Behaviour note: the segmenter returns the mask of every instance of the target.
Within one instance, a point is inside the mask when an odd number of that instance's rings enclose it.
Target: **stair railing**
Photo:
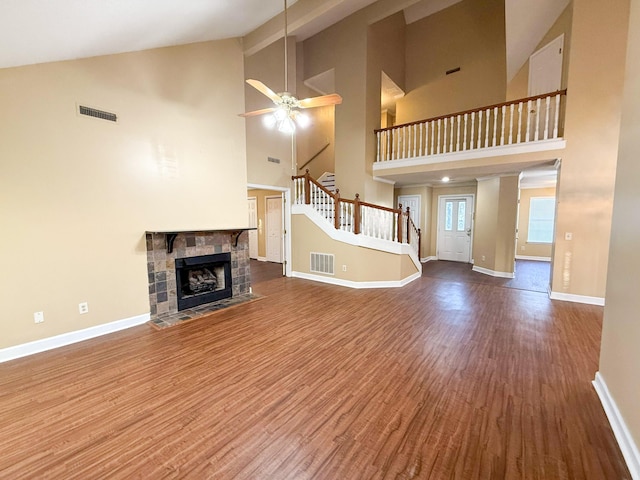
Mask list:
[[[541,142],[561,138],[563,134],[564,105],[567,89],[558,91],[464,111],[376,130],[377,148],[376,162],[385,162],[395,160],[471,151],[480,149]]]
[[[292,176],[294,187],[294,205],[310,205],[337,229],[356,234],[378,239],[410,244],[419,257],[420,253],[420,242],[421,234],[411,219],[409,208],[404,213],[401,205],[396,209],[385,207],[362,201],[357,193],[353,200],[340,197],[339,189],[335,194],[331,192],[310,176],[308,169],[304,175]]]

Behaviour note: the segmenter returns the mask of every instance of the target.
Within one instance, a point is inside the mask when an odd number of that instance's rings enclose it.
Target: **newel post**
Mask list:
[[[340,229],[340,198],[339,189],[336,189],[336,191],[334,195],[334,223],[335,229]]]
[[[305,178],[305,204],[309,205],[311,202],[310,189],[310,176],[309,171],[310,170],[306,169]]]
[[[403,243],[402,230],[402,216],[403,214],[402,209],[402,205],[400,202],[398,211],[397,230],[397,235],[398,241],[399,243]]]
[[[359,195],[357,192],[355,196],[354,209],[354,231],[355,235],[360,233],[361,210]]]
[[[421,229],[418,229],[418,259],[420,262],[421,256]]]
[[[410,224],[410,208],[411,207],[407,206],[406,211],[407,219],[406,219],[407,239],[407,243],[410,243],[410,231],[411,233]]]

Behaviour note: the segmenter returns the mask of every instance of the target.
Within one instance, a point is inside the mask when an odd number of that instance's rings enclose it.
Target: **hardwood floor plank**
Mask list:
[[[277,276],[272,265],[265,265],[253,289],[266,298],[181,325],[157,331],[146,325],[0,365],[0,479],[62,478],[67,479],[107,478],[324,479],[630,479],[591,382],[597,368],[602,308],[548,300],[547,295],[451,278],[424,277],[402,289],[354,290]]]

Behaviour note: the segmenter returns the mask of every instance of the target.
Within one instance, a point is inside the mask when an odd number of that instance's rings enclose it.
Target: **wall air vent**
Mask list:
[[[334,275],[334,255],[332,254],[310,252],[310,272],[315,273],[322,273],[332,275]]]
[[[79,114],[96,118],[113,122],[117,122],[117,115],[114,113],[101,110],[81,105],[79,105],[78,108]]]

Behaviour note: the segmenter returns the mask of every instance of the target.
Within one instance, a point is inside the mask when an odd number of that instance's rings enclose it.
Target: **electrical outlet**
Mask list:
[[[481,259],[482,261],[486,261],[486,259],[485,255],[482,255]]]
[[[342,265],[342,271],[345,272],[347,271],[347,265]]]
[[[34,313],[34,323],[40,323],[44,322],[44,313],[41,311]]]
[[[79,304],[79,313],[81,314],[85,314],[89,312],[88,304],[87,302],[83,302]]]
[[[565,235],[565,240],[570,241],[572,240],[572,232],[566,232]]]

